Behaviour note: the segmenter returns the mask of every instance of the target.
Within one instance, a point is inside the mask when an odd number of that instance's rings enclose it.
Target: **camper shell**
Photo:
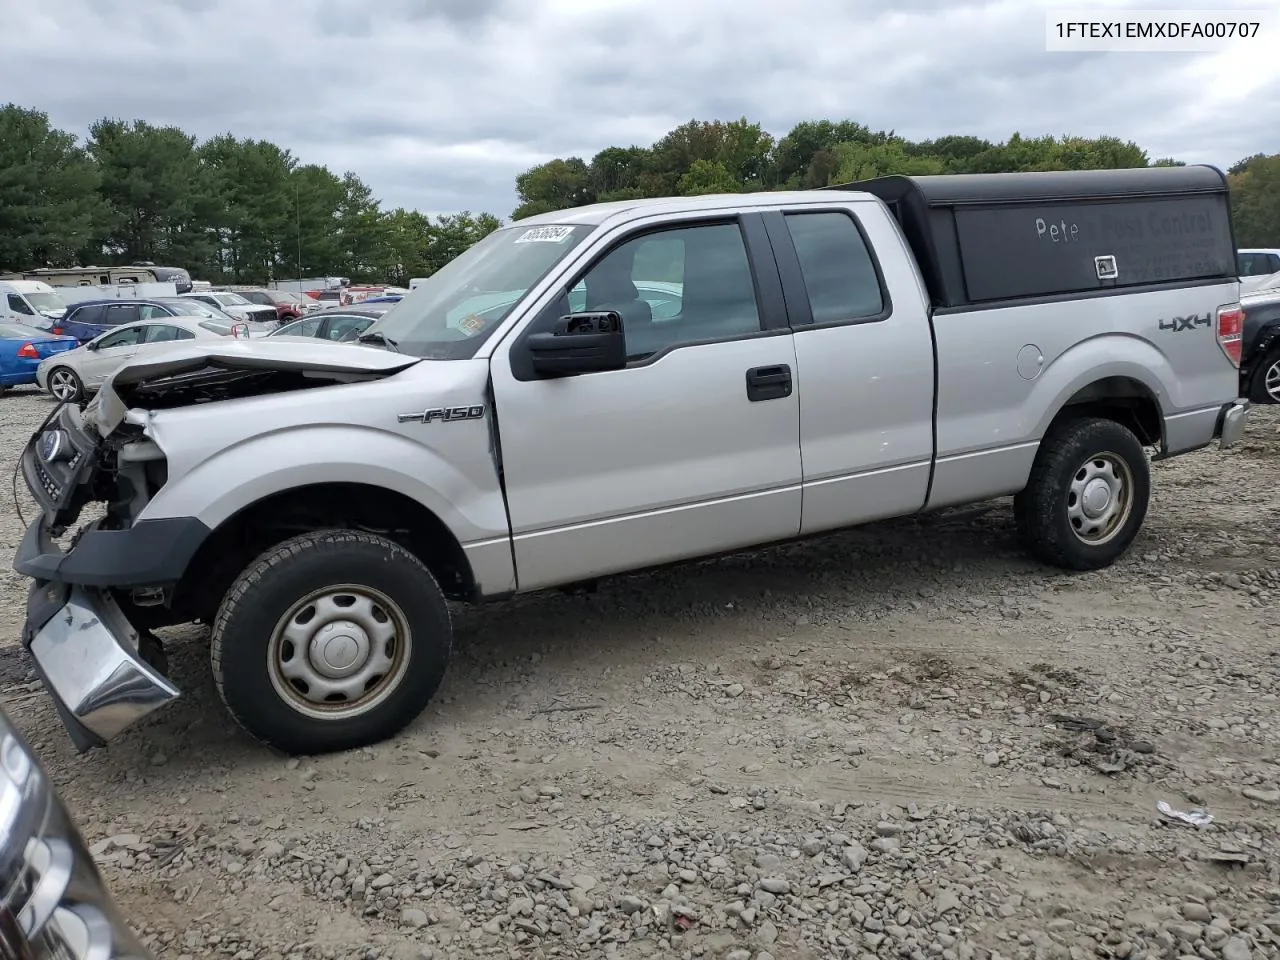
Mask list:
[[[968,175],[888,176],[821,189],[867,191],[883,201],[899,224],[919,263],[935,312],[969,310],[1136,291],[1222,283],[1236,279],[1236,257],[1226,176],[1214,166],[1199,165],[1183,167]]]

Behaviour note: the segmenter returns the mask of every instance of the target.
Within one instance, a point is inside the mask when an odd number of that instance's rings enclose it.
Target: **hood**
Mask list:
[[[100,436],[107,436],[124,421],[130,408],[158,409],[218,400],[377,379],[392,375],[420,362],[420,358],[369,346],[290,338],[250,340],[222,339],[184,344],[147,359],[124,364],[106,380],[85,409],[85,416],[96,423]]]

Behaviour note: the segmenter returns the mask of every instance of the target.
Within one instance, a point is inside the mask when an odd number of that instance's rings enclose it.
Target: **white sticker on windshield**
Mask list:
[[[571,236],[573,227],[568,226],[545,226],[528,229],[515,240],[516,243],[544,242],[562,243]]]

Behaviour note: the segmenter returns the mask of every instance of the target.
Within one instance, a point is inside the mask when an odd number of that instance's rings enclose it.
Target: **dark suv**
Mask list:
[[[82,344],[107,331],[125,324],[172,316],[199,316],[235,323],[235,320],[216,308],[191,299],[158,298],[130,300],[114,299],[93,300],[72,304],[65,315],[54,323],[52,333],[73,336]]]

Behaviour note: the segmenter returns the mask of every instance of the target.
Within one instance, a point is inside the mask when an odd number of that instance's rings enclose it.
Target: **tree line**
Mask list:
[[[557,158],[527,170],[515,180],[520,204],[512,216],[516,218],[594,202],[664,196],[771,190],[811,189],[893,174],[920,175],[1093,169],[1184,165],[1177,158],[1151,158],[1138,144],[1115,137],[1024,137],[1017,133],[998,143],[972,136],[958,135],[915,141],[852,121],[802,121],[778,140],[746,118],[731,121],[687,121],[648,147],[609,147],[587,160],[580,157]],[[1280,154],[1258,154],[1233,163],[1228,172],[1237,242],[1243,247],[1280,246]]]
[[[218,282],[254,283],[300,276],[348,276],[354,281],[405,283],[412,277],[429,275],[501,224],[493,214],[465,212],[433,219],[415,210],[385,209],[354,171],[338,175],[320,165],[302,163],[286,149],[264,140],[238,139],[228,133],[203,142],[175,127],[105,118],[92,125],[85,141],[51,126],[46,113],[9,104],[0,108],[0,271],[49,266],[124,264],[142,261],[187,268],[193,277]]]
[[[413,276],[427,276],[501,224],[497,215],[468,211],[435,218],[404,208],[385,209],[357,174],[304,163],[277,144],[224,134],[202,142],[176,127],[105,118],[92,125],[85,140],[51,126],[47,114],[10,103],[0,108],[0,269],[145,261],[185,267],[197,278],[220,282],[256,282],[297,276],[334,275],[404,284]],[[1151,158],[1138,144],[1115,137],[1024,137],[1016,133],[1001,143],[962,134],[917,142],[849,120],[804,120],[778,139],[744,117],[733,121],[688,121],[649,146],[606,147],[591,158],[561,157],[530,168],[515,178],[519,201],[512,219],[602,201],[710,193],[814,188],[890,174],[980,173],[1182,165],[1176,158]],[[1242,158],[1228,170],[1237,240],[1241,246],[1280,246],[1280,154]]]

